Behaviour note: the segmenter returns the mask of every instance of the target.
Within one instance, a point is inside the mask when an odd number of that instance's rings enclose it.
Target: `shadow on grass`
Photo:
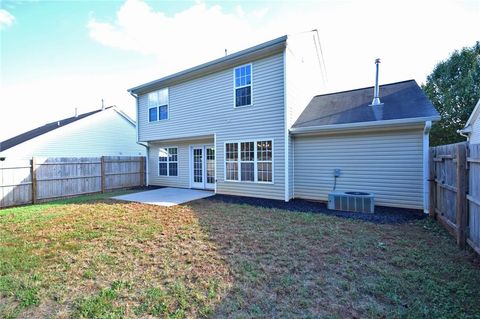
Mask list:
[[[213,312],[212,317],[223,318],[394,318],[406,317],[459,318],[477,318],[480,313],[480,268],[472,263],[472,255],[457,249],[450,236],[433,221],[423,220],[400,224],[376,224],[319,214],[301,213],[307,203],[293,203],[285,210],[285,203],[265,202],[260,205],[256,202],[246,204],[234,203],[227,197],[220,199],[217,196],[190,203],[201,225],[218,248],[220,254],[228,263],[234,279],[232,287]]]

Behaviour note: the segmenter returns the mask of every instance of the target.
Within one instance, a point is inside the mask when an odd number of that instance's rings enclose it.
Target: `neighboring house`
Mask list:
[[[480,144],[480,98],[466,123],[465,127],[461,130],[458,132],[462,134],[462,135],[466,136],[468,141],[472,144]]]
[[[115,106],[111,106],[50,123],[6,140],[0,143],[0,158],[6,158],[27,159],[33,156],[44,157],[85,157],[108,156],[131,156],[146,155],[146,148],[136,143],[136,127],[135,122]]]
[[[308,33],[303,36],[284,36],[175,74],[129,89],[137,99],[138,140],[149,144],[148,178],[149,184],[187,188],[213,189],[217,193],[268,198],[288,201],[294,197],[325,201],[334,184],[334,169],[340,169],[341,175],[337,181],[337,190],[374,192],[378,205],[404,207],[421,209],[428,206],[424,204],[428,166],[428,133],[432,121],[440,117],[414,80],[381,86],[380,97],[385,105],[372,107],[373,88],[315,96],[323,90],[322,62],[317,38]]]

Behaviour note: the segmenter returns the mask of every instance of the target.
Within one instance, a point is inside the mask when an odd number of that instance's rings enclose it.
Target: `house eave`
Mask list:
[[[376,129],[382,129],[395,128],[403,126],[413,126],[423,124],[428,121],[437,121],[441,118],[438,116],[431,117],[425,117],[411,118],[390,120],[362,122],[350,123],[327,125],[292,128],[289,130],[291,134],[296,135],[330,132],[347,131],[367,130]]]
[[[169,86],[176,83],[182,82],[216,72],[234,65],[240,64],[271,55],[282,52],[285,49],[286,45],[287,36],[283,36],[255,46],[226,56],[173,74],[129,89],[127,91],[134,94],[143,94],[149,91]]]

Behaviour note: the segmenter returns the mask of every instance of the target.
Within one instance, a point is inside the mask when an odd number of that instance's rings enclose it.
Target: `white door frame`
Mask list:
[[[207,148],[212,148],[215,150],[214,144],[193,144],[189,146],[189,180],[190,188],[205,189],[211,190],[215,190],[215,184],[217,183],[211,184],[207,183],[207,167],[206,163],[207,157],[207,151],[206,153]],[[198,183],[194,182],[194,175],[193,168],[194,164],[193,161],[194,161],[193,157],[194,149],[202,149],[202,182]],[[214,161],[215,165],[217,163]],[[216,153],[215,156],[216,159]]]

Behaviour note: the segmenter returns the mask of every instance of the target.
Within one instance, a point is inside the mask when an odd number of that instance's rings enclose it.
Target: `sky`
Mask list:
[[[286,34],[291,35],[318,28],[323,51],[328,80],[324,93],[351,89],[373,85],[375,73],[374,59],[381,58],[380,84],[412,79],[422,84],[436,64],[445,59],[454,51],[473,44],[480,39],[480,0],[458,1],[367,1],[206,1],[106,0],[88,1],[0,0],[0,141],[41,125],[74,115],[77,107],[79,114],[101,108],[103,98],[105,106],[116,105],[135,118],[135,100],[128,94],[127,89],[189,67],[224,56],[225,48],[231,53]]]

